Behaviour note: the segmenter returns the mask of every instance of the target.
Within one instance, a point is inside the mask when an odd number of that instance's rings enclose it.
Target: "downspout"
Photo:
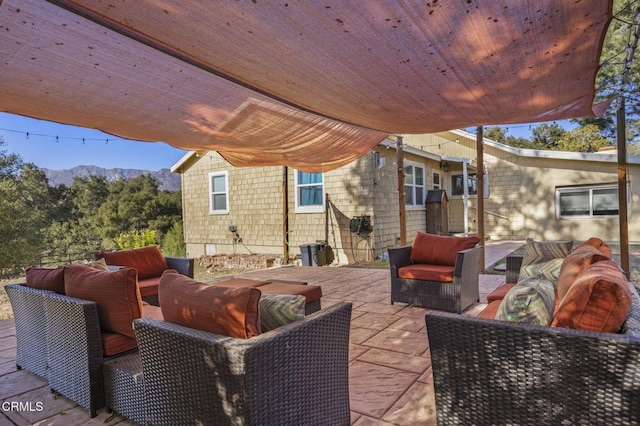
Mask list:
[[[400,236],[400,244],[403,246],[407,244],[406,233],[406,215],[404,189],[404,169],[403,136],[396,136],[397,148],[397,155],[396,160],[397,170],[398,192],[399,214]]]
[[[466,160],[462,162],[463,170],[463,210],[464,230],[464,234],[468,234],[469,230],[469,221],[468,216],[469,212],[468,203],[469,196],[468,181],[468,171],[467,162]]]

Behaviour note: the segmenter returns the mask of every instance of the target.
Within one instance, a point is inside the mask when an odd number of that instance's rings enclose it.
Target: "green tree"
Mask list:
[[[0,273],[3,275],[19,273],[24,267],[38,263],[44,240],[42,231],[46,218],[41,203],[46,203],[46,182],[43,189],[37,182],[41,176],[32,172],[35,167],[31,164],[24,164],[19,156],[0,150],[0,218]],[[4,141],[0,138],[0,146],[4,146]]]
[[[543,149],[552,150],[556,148],[566,132],[565,130],[555,123],[552,124],[544,123],[537,126],[532,129],[532,137],[531,141],[532,145],[538,149]]]
[[[162,247],[164,252],[166,256],[185,257],[186,255],[186,245],[184,240],[183,225],[182,221],[177,221],[179,222],[174,223],[170,230],[167,232],[162,241]]]
[[[597,152],[599,149],[610,145],[609,140],[603,137],[597,126],[593,124],[589,124],[582,127],[578,127],[566,132],[558,142],[556,150],[579,152]]]
[[[633,24],[637,22],[637,2],[626,0],[614,0],[613,4],[614,18],[609,26],[604,42],[600,61],[602,65],[596,77],[596,102],[602,102],[617,96],[622,89],[626,100],[626,116],[627,138],[631,140],[640,137],[640,62],[637,58],[639,53],[635,54],[636,59],[631,62],[631,66],[627,73],[627,85],[623,89],[620,85],[624,64],[627,54],[627,48],[632,42],[634,30]],[[615,138],[616,132],[616,115],[615,103],[613,107],[608,108],[603,117],[594,117],[580,118],[573,120],[582,126],[595,125],[604,137]]]

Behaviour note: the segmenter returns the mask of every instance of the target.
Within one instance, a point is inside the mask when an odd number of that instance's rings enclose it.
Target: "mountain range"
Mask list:
[[[127,179],[136,177],[145,174],[149,174],[158,180],[160,190],[176,191],[181,190],[181,175],[177,174],[171,173],[170,169],[161,169],[157,171],[153,171],[134,169],[125,169],[119,168],[107,169],[96,166],[89,166],[81,165],[70,169],[56,170],[41,168],[45,175],[49,181],[50,186],[57,186],[63,184],[67,186],[71,186],[74,177],[105,176],[108,181],[116,181],[120,179]]]

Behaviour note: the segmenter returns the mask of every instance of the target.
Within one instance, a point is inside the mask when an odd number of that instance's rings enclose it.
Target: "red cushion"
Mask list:
[[[632,296],[627,279],[616,263],[610,260],[603,260],[588,266],[577,275],[573,284],[557,308],[551,324],[553,326],[600,332],[614,333],[619,330],[630,312]]]
[[[239,278],[230,278],[223,280],[214,282],[212,285],[217,285],[219,286],[236,288],[243,287],[260,287],[272,283],[269,281],[255,280],[251,279]]]
[[[418,231],[413,241],[410,260],[414,263],[445,265],[454,266],[459,251],[475,247],[481,240],[476,236],[463,237],[451,236],[442,236],[424,233]]]
[[[560,299],[564,298],[580,272],[590,265],[608,259],[599,249],[591,245],[580,245],[563,260],[560,270],[559,276],[556,288]]]
[[[62,267],[53,269],[51,268],[31,267],[26,270],[26,285],[29,287],[52,291],[57,293],[64,294],[65,290],[64,285],[64,268]]]
[[[498,287],[487,296],[487,303],[490,304],[495,301],[500,301],[503,299],[510,289],[516,285],[513,283],[506,283]]]
[[[141,296],[137,286],[136,271],[130,268],[125,268],[115,271],[102,271],[86,266],[73,264],[65,266],[65,291],[68,296],[96,302],[100,324],[102,330],[121,334],[135,339],[135,335],[132,324],[134,319],[140,318],[142,310]]]
[[[158,288],[160,279],[160,275],[156,277],[154,277],[141,280],[138,281],[138,285],[140,290],[140,293],[142,297],[157,295],[158,293]]]
[[[144,280],[149,278],[158,277],[169,267],[163,255],[158,246],[154,245],[136,249],[110,252],[100,252],[95,257],[103,257],[108,265],[121,266],[132,268],[137,270],[139,280]]]
[[[143,302],[142,311],[141,317],[146,318],[150,318],[160,320],[164,320],[164,318],[162,314],[161,308],[158,306],[151,305],[145,302]]]
[[[579,245],[578,247],[588,246],[592,246],[598,249],[603,255],[607,257],[608,260],[612,259],[612,251],[610,247],[601,239],[596,237],[591,237],[586,241]]]
[[[135,338],[130,337],[117,333],[102,331],[101,334],[102,347],[104,356],[112,356],[137,348],[137,342]]]
[[[453,278],[454,266],[440,265],[414,264],[399,268],[398,273],[399,278],[422,280],[438,282],[452,282]]]
[[[261,293],[259,289],[250,287],[232,288],[201,283],[169,269],[162,275],[159,285],[159,302],[165,321],[217,334],[246,339],[260,334],[259,300]]]
[[[308,303],[321,299],[322,295],[322,289],[320,286],[312,285],[301,285],[277,283],[269,283],[258,287],[262,294],[283,295],[303,295],[306,299],[306,303]]]
[[[478,314],[478,318],[495,319],[496,315],[501,304],[501,300],[495,300],[491,302]]]

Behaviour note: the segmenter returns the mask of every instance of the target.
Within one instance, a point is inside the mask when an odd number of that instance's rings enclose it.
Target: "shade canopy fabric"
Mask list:
[[[594,115],[595,80],[604,36],[612,15],[612,1],[391,0],[349,2],[341,0],[250,0],[215,2],[196,0],[0,0],[1,111],[102,130],[120,137],[148,141],[162,141],[187,150],[217,150],[235,166],[258,165],[287,165],[308,171],[324,171],[347,164],[374,147],[389,134],[429,133],[471,126],[546,121]]]

